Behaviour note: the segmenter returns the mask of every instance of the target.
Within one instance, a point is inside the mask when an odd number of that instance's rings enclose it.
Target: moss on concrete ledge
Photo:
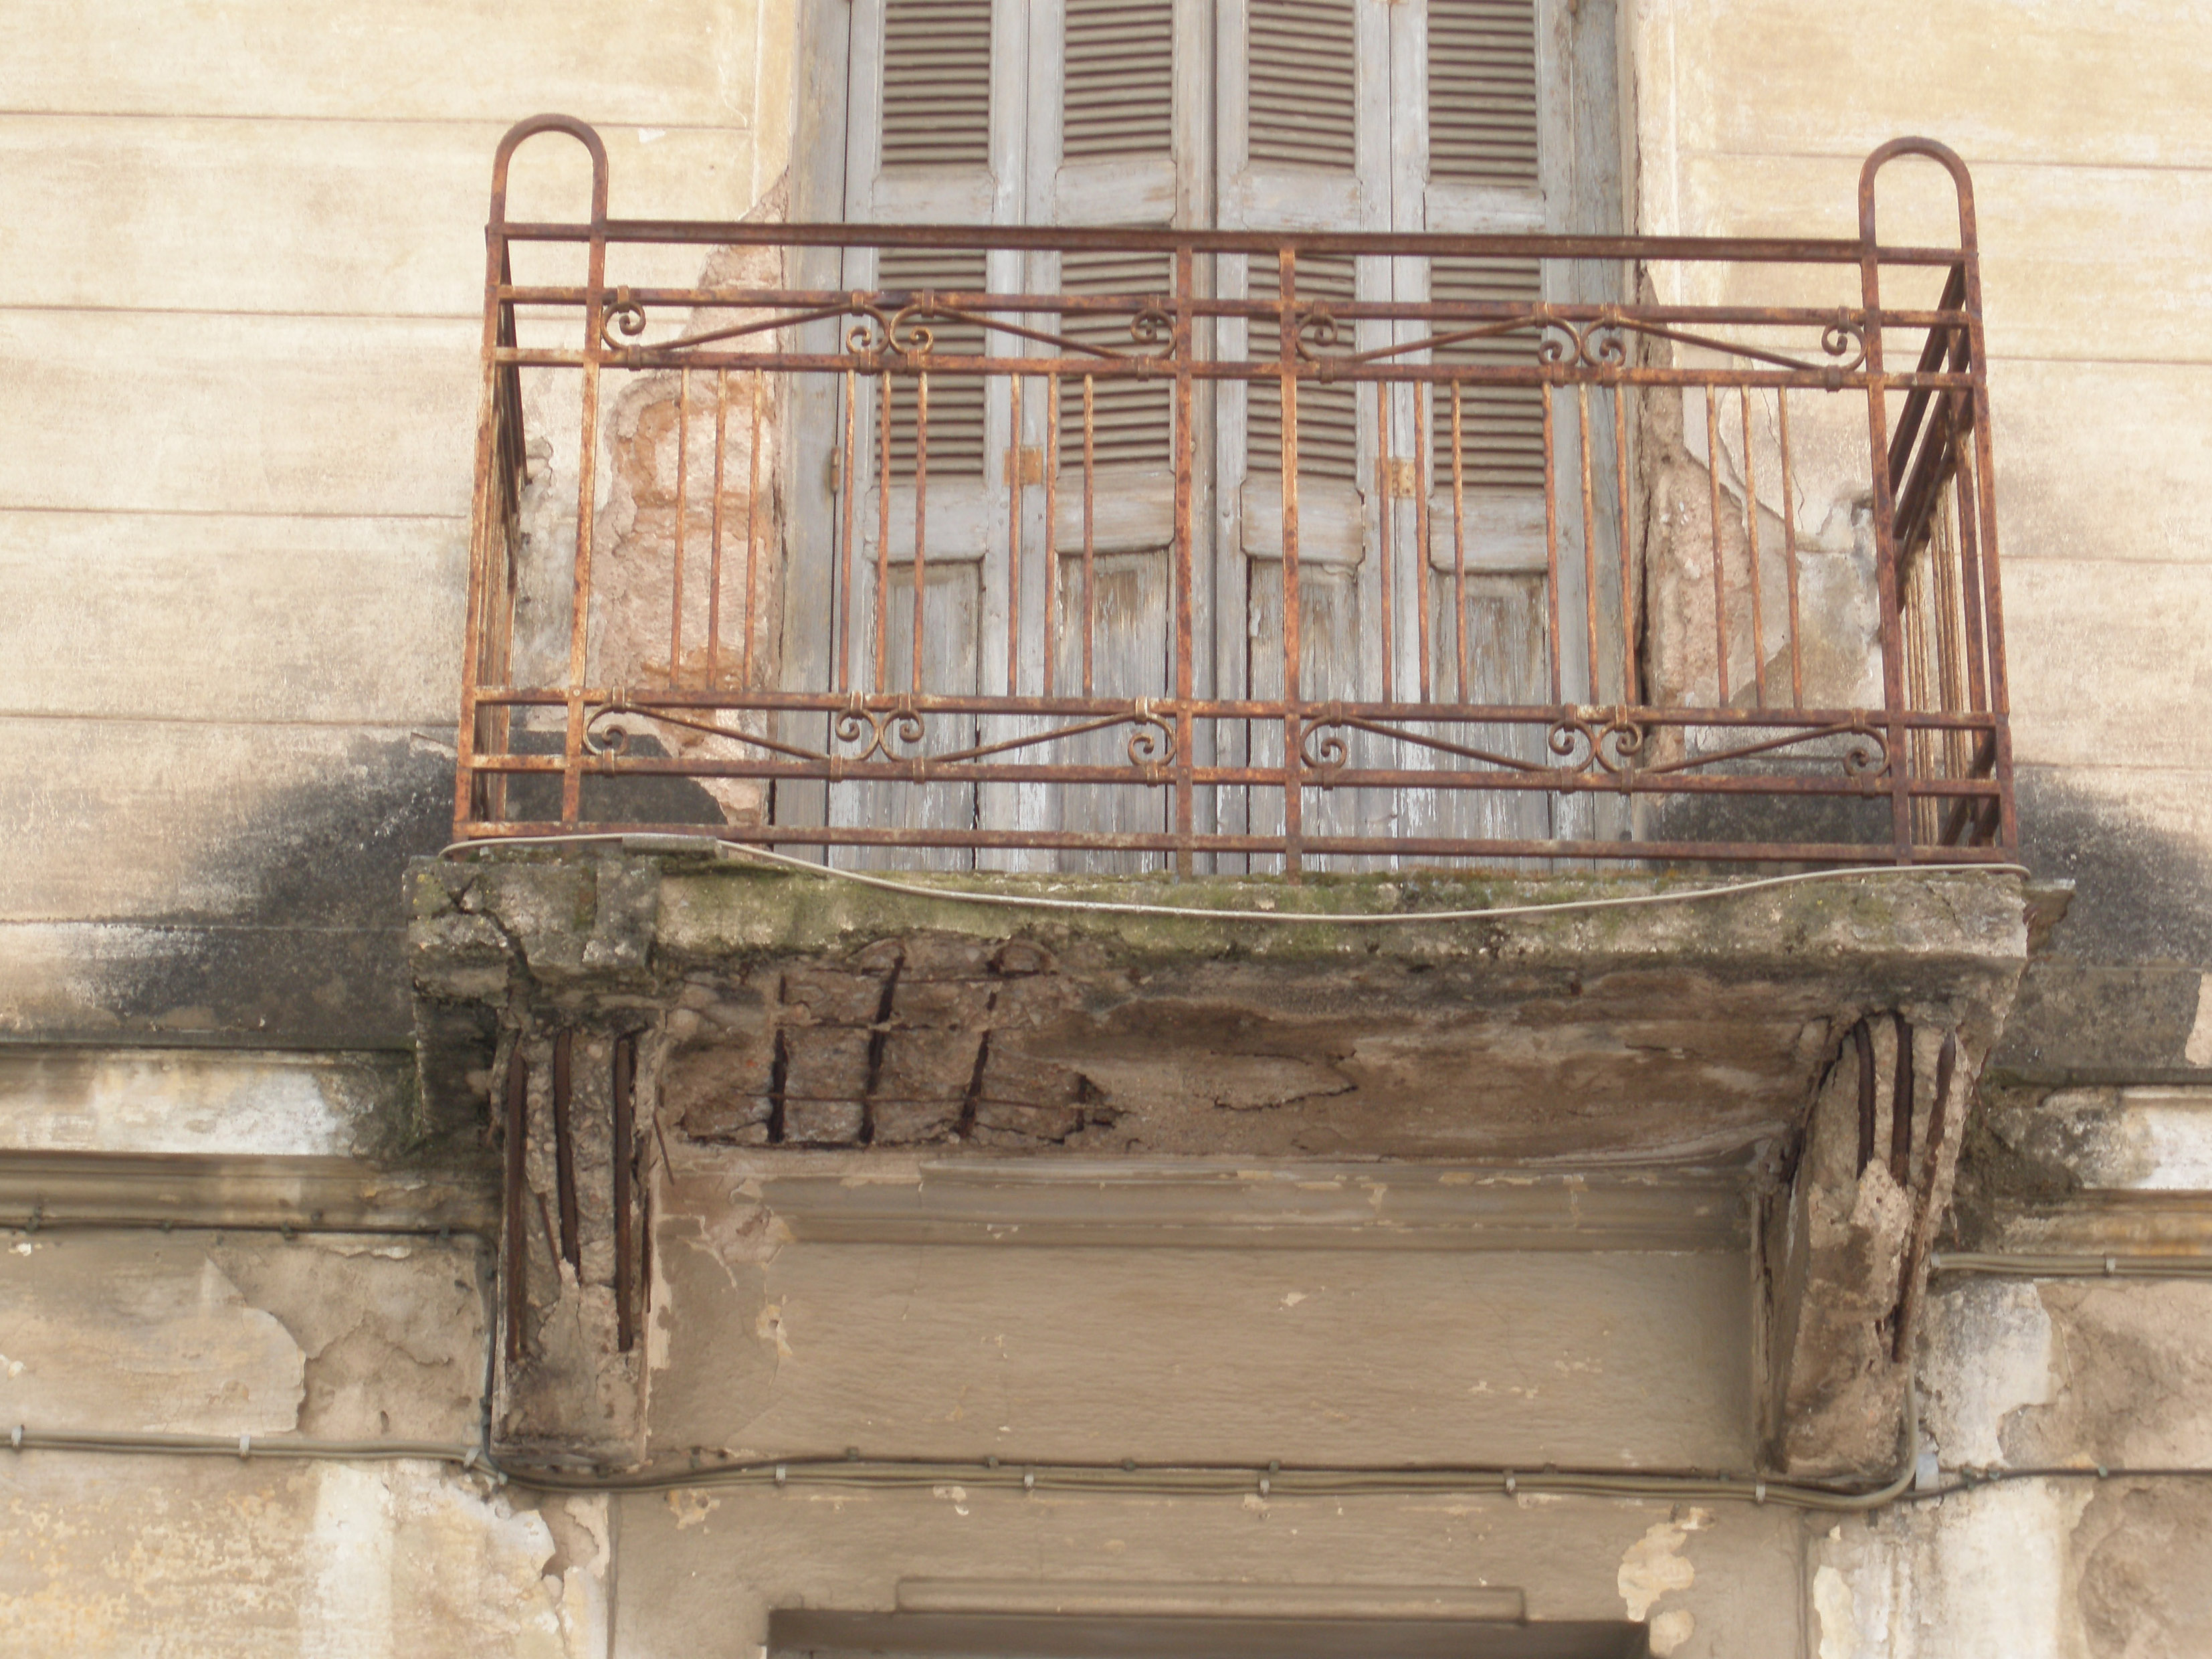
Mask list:
[[[673,958],[695,961],[764,951],[834,950],[859,939],[921,928],[985,939],[1051,932],[1094,941],[1128,961],[1242,957],[1282,963],[1345,961],[1378,955],[1431,962],[1486,957],[1511,963],[1666,961],[1714,967],[1800,959],[1940,957],[1950,970],[2017,973],[2027,944],[2020,881],[2010,875],[1856,874],[1673,902],[1619,903],[1711,889],[1710,879],[1565,875],[1529,879],[1426,875],[1308,878],[1210,878],[1176,883],[1152,878],[927,874],[898,876],[901,884],[943,893],[942,898],[744,866],[674,866],[662,875],[658,947]],[[1098,903],[1158,905],[1217,915],[1162,916],[1058,908]],[[1428,915],[1531,906],[1539,913],[1422,921]],[[1039,901],[1018,907],[969,902],[965,894]]]

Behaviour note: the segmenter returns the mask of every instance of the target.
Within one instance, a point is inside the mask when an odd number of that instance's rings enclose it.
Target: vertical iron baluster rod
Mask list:
[[[1299,581],[1296,251],[1286,247],[1279,252],[1279,357],[1281,392],[1282,543],[1284,753],[1282,757],[1285,873],[1295,877],[1301,868],[1303,833],[1302,730],[1301,612]]]
[[[929,375],[926,370],[918,374],[915,396],[915,541],[912,580],[913,598],[912,661],[909,678],[911,690],[917,695],[921,691],[926,632],[925,614]]]
[[[1743,477],[1756,703],[1761,710],[1766,707],[1765,656],[1764,647],[1762,574],[1758,519],[1759,505],[1755,479],[1753,438],[1749,407],[1750,387],[1739,387],[1744,455]]]
[[[1048,696],[1058,696],[1057,665],[1057,637],[1060,623],[1060,580],[1057,535],[1058,486],[1060,461],[1060,379],[1056,374],[1047,376],[1048,428],[1045,477],[1044,598],[1043,693]]]
[[[1450,384],[1451,406],[1451,459],[1454,550],[1455,639],[1457,669],[1457,701],[1468,702],[1469,669],[1466,611],[1466,544],[1464,518],[1464,483],[1462,382],[1455,379]]]
[[[893,379],[887,368],[879,374],[878,447],[879,450],[877,489],[878,499],[878,528],[875,611],[873,621],[873,691],[881,696],[888,686],[887,648],[890,623],[890,543],[891,506],[891,440]]]
[[[1555,707],[1563,702],[1556,457],[1553,387],[1547,383],[1541,386],[1542,437],[1546,528],[1547,631],[1551,701]]]
[[[1020,572],[1022,556],[1021,515],[1024,483],[1022,472],[1022,386],[1019,374],[1010,375],[1010,413],[1007,462],[1008,520],[1008,568],[1007,632],[1006,659],[1006,696],[1018,696],[1018,657],[1021,619]]]
[[[741,661],[741,688],[749,690],[753,687],[754,644],[758,617],[757,579],[764,411],[764,387],[762,371],[756,369],[752,375],[751,426],[745,565],[746,604],[743,625],[744,632]]]
[[[714,428],[714,456],[711,516],[709,576],[708,686],[718,690],[722,681],[720,671],[720,618],[726,416],[726,370],[717,370]]]
[[[838,631],[836,691],[850,692],[852,614],[854,603],[854,576],[856,534],[857,467],[857,390],[855,372],[848,368],[844,374],[844,436],[842,464],[838,474],[838,487],[842,496],[842,542],[836,599]]]
[[[1095,377],[1086,374],[1084,378],[1083,413],[1083,597],[1084,626],[1082,656],[1082,687],[1085,698],[1093,696],[1093,652],[1096,622],[1094,574],[1095,533]]]
[[[1379,518],[1380,646],[1382,694],[1384,702],[1396,701],[1394,655],[1395,598],[1391,460],[1389,434],[1390,382],[1374,382],[1376,409],[1376,471]]]
[[[1632,544],[1626,416],[1627,384],[1617,381],[1613,388],[1617,532],[1622,653],[1620,702],[1626,707],[1640,702],[1636,642],[1634,561]]]
[[[1728,660],[1729,644],[1725,599],[1720,505],[1720,451],[1713,385],[1707,383],[1704,388],[1708,446],[1709,500],[1709,525],[1711,551],[1717,658],[1717,707],[1725,708],[1729,701]]]
[[[682,658],[682,616],[685,582],[688,434],[688,390],[690,369],[679,369],[679,392],[678,412],[678,445],[673,559],[669,680],[671,690],[680,684]]]
[[[1589,389],[1586,383],[1577,387],[1577,398],[1582,507],[1587,663],[1586,677],[1588,702],[1594,705],[1600,701],[1598,672],[1600,658],[1595,511],[1591,425],[1589,404]]]
[[[1785,539],[1785,556],[1792,678],[1792,708],[1802,709],[1804,696],[1798,561],[1796,543],[1796,507],[1793,490],[1791,450],[1787,410],[1787,388],[1778,388],[1778,439],[1780,453],[1782,514]]]
[[[1419,700],[1425,704],[1431,700],[1431,626],[1429,568],[1431,528],[1430,490],[1431,397],[1429,383],[1422,380],[1416,386],[1416,433],[1413,460],[1415,497],[1415,550],[1412,568],[1416,607],[1417,635],[1417,683]]]

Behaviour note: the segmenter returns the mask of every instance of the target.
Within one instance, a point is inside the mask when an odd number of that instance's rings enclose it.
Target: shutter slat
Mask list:
[[[1344,173],[1352,171],[1356,160],[1357,96],[1353,15],[1349,0],[1250,0],[1248,18],[1248,145],[1250,160]]]
[[[1541,490],[1543,486],[1542,392],[1538,387],[1462,385],[1461,420],[1463,476],[1469,489]],[[1534,259],[1444,258],[1431,262],[1431,295],[1437,303],[1499,302],[1534,305],[1542,298],[1540,265]],[[1436,361],[1444,364],[1532,365],[1537,362],[1537,337],[1531,332],[1458,343],[1436,352]],[[1450,387],[1439,383],[1431,394],[1432,479],[1438,487],[1448,486],[1451,477]],[[1438,320],[1429,325],[1437,333],[1451,332],[1462,325]]]
[[[884,166],[988,166],[993,0],[885,0],[881,159]]]
[[[1066,0],[1066,54],[1063,67],[1062,159],[1074,161],[1167,154],[1172,149],[1173,110],[1174,12],[1172,0]]]
[[[1123,380],[1094,381],[1093,453],[1098,467],[1136,465],[1165,468],[1171,465],[1171,387],[1164,382]],[[1080,251],[1062,255],[1061,288],[1067,294],[1121,296],[1164,304],[1173,285],[1170,256],[1159,253]],[[1081,374],[1069,374],[1060,383],[1060,462],[1063,471],[1079,479],[1083,459],[1083,389]],[[1066,316],[1060,331],[1069,337],[1118,350],[1132,348],[1128,316]]]
[[[1532,188],[1537,185],[1536,52],[1533,0],[1430,0],[1428,23],[1429,170],[1431,180]]]
[[[931,377],[928,460],[931,477],[981,477],[984,473],[984,382],[980,376],[964,374]],[[890,247],[879,255],[878,288],[885,292],[978,293],[987,286],[985,257],[981,251]],[[903,374],[889,379],[893,390],[891,446],[893,479],[902,483],[912,480],[915,457],[916,380]],[[984,330],[978,325],[930,321],[934,350],[949,355],[981,355],[985,349]],[[874,439],[872,433],[863,439],[873,452]]]

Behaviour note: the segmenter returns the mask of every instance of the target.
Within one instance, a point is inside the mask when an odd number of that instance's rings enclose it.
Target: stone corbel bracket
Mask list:
[[[1995,1034],[1984,1011],[1920,1006],[1876,1011],[1838,1024],[1832,1056],[1816,1089],[1795,1157],[1759,1197],[1761,1442],[1769,1467],[1794,1477],[1865,1475],[1894,1467],[1911,1368],[1911,1345],[1936,1235],[1947,1216],[1978,1071]]]

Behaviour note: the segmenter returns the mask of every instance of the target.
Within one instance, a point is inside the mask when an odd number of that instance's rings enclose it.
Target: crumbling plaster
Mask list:
[[[586,1500],[566,1500],[562,1531],[601,1543],[597,1554],[565,1553],[547,1514],[489,1487],[420,1463],[252,1465],[156,1457],[86,1459],[19,1453],[0,1473],[0,1620],[11,1649],[109,1659],[262,1659],[276,1653],[311,1659],[438,1659],[495,1653],[526,1659],[605,1659],[605,1520]]]
[[[269,1653],[372,1659],[503,1652],[539,1659],[604,1659],[611,1541],[603,1498],[535,1502],[428,1462],[356,1463],[22,1452],[0,1452],[0,1647],[135,1659],[258,1659]],[[473,1241],[137,1229],[0,1233],[0,1419],[47,1432],[158,1433],[472,1444],[481,1437],[486,1358],[486,1257]]]

